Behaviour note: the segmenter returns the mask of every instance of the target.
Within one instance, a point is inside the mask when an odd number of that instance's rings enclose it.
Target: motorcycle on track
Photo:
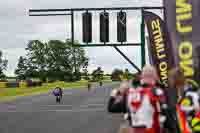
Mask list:
[[[99,83],[100,88],[101,87],[103,86],[103,82],[101,80]]]
[[[53,94],[56,98],[56,102],[59,103],[61,102],[62,96],[63,92],[62,94],[62,89],[60,87],[56,87],[53,91]]]

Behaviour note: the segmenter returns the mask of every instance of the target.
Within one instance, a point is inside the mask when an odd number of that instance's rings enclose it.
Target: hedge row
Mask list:
[[[19,88],[31,87],[42,86],[42,82],[40,81],[34,81],[28,80],[30,81],[16,82],[0,82],[0,88],[14,88],[21,87]]]

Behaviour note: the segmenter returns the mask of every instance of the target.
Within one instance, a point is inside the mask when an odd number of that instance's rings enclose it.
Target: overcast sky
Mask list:
[[[28,11],[31,7],[32,9],[45,8],[75,8],[110,7],[114,7],[139,6],[161,6],[161,0],[1,0],[0,3],[0,48],[3,52],[5,58],[9,59],[8,68],[5,74],[9,75],[13,75],[14,71],[16,67],[19,56],[23,56],[26,54],[25,47],[29,40],[34,39],[39,39],[45,41],[52,39],[59,39],[63,40],[70,37],[70,23],[69,25],[70,18],[62,16],[46,17],[28,17]],[[132,72],[134,70],[113,48],[105,47],[99,48],[87,48],[86,51],[90,59],[90,63],[89,70],[91,71],[100,65],[102,66],[105,71],[110,73],[114,68],[123,68],[121,69],[129,68]],[[140,42],[140,12],[136,12],[128,12],[127,16],[128,42]],[[126,48],[124,47],[119,48],[139,66],[140,66],[140,47],[130,47]],[[116,13],[114,12],[110,14],[110,36],[111,42],[116,42]],[[81,16],[79,14],[75,14],[75,39],[82,41],[81,40],[81,31],[82,27],[81,20]],[[94,42],[98,43],[99,38],[99,30],[98,22],[99,17],[97,11],[93,16],[93,30]]]

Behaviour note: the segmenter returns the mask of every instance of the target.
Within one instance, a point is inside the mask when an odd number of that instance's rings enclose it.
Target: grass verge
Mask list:
[[[33,87],[17,88],[0,88],[0,101],[6,101],[13,100],[20,96],[27,96],[36,95],[44,93],[49,93],[47,92],[53,91],[51,90],[57,86],[61,87],[65,89],[76,88],[86,88],[88,82],[83,80],[84,81],[72,82],[67,83],[63,82],[47,83],[45,83],[41,86],[37,87]],[[112,82],[113,81],[107,80],[103,82],[106,83]]]
[[[0,100],[5,100],[14,99],[18,96],[24,96],[35,95],[43,93],[46,93],[50,91],[57,86],[67,89],[71,88],[82,87],[86,87],[87,83],[87,81],[80,81],[78,82],[73,82],[67,83],[61,82],[49,83],[45,83],[41,86],[37,87],[33,87],[19,88],[0,88]]]

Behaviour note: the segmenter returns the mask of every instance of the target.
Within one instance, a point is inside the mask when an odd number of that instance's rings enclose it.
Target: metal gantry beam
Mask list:
[[[29,16],[66,16],[70,15],[71,17],[71,39],[73,46],[78,47],[106,47],[104,46],[110,47],[114,47],[118,53],[119,53],[139,72],[141,71],[124,53],[116,46],[140,46],[143,48],[142,50],[144,51],[144,46],[142,46],[142,43],[144,43],[144,39],[141,43],[105,43],[105,42],[102,44],[91,43],[81,44],[78,45],[74,44],[74,12],[81,11],[101,11],[118,10],[142,10],[140,11],[147,10],[164,10],[166,9],[162,6],[158,6],[160,7],[123,7],[105,8],[80,8],[62,9],[30,9],[29,12]],[[145,56],[143,59],[143,63],[144,65]],[[76,62],[74,59],[74,63],[76,64]],[[144,26],[144,25],[145,24],[141,25]],[[143,35],[144,37],[144,32]],[[76,72],[76,67],[75,70]]]
[[[120,55],[124,57],[136,70],[140,73],[142,71],[137,67],[138,66],[134,64],[122,51],[116,46],[114,46],[115,50],[119,53],[120,53]]]
[[[87,44],[81,44],[77,45],[75,44],[72,46],[79,47],[102,47],[102,46],[106,47],[121,46],[141,46],[141,43],[123,43],[125,44],[117,43],[111,43],[113,44],[105,43],[100,44],[94,43],[91,43]]]
[[[29,16],[67,16],[72,14],[68,13],[70,14],[65,13],[61,13],[57,14],[29,14]]]
[[[85,10],[89,11],[93,11],[106,10],[143,10],[141,9],[147,10],[154,9],[152,10],[160,9],[164,9],[164,7],[162,6],[158,6],[156,7],[121,7],[105,8],[80,8],[64,9],[31,9],[30,8],[29,13],[38,12],[58,12],[73,11],[71,10],[76,11],[87,11]]]

